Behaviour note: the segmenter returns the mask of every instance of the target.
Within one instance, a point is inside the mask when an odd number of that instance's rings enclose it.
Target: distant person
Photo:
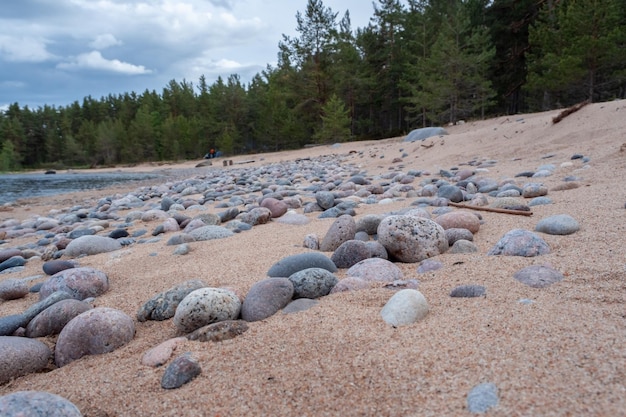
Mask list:
[[[216,153],[215,149],[211,148],[209,152],[209,159],[215,158],[216,154]]]

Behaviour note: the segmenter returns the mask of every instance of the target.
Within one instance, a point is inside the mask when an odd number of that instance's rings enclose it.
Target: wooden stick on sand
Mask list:
[[[498,213],[518,215],[531,216],[533,215],[532,211],[513,210],[507,209],[495,208],[476,206],[464,205],[464,204],[449,202],[448,205],[450,206],[475,210],[481,211],[485,211]]]

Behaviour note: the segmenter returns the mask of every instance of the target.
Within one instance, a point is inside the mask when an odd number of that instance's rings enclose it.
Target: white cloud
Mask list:
[[[56,58],[50,53],[46,49],[46,41],[42,39],[25,37],[18,37],[6,35],[0,35],[0,58],[10,62],[41,62]]]
[[[110,60],[103,57],[99,51],[93,51],[91,52],[78,55],[73,61],[58,64],[56,68],[72,70],[79,69],[92,69],[125,74],[132,75],[149,74],[153,72],[141,65],[136,65],[128,63],[115,59]]]
[[[13,89],[22,88],[26,86],[26,82],[18,81],[7,80],[5,81],[0,82],[0,87],[5,88],[9,88]]]
[[[88,45],[92,48],[100,50],[108,48],[114,46],[122,45],[124,43],[119,40],[113,35],[109,33],[101,34],[96,36],[95,40]]]

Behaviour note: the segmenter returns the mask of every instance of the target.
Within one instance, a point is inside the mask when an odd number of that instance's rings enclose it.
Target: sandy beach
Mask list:
[[[162,165],[146,164],[113,170],[170,173],[174,179],[220,170],[234,170],[328,155],[370,176],[413,170],[428,171],[412,184],[419,191],[421,179],[438,178],[440,169],[469,168],[469,161],[495,161],[482,176],[502,181],[513,178],[516,184],[539,181],[548,187],[553,204],[532,207],[532,217],[480,211],[483,221],[473,240],[479,252],[468,254],[445,253],[434,258],[444,264],[437,272],[417,273],[418,263],[397,263],[406,279],[417,279],[431,310],[423,321],[395,328],[382,320],[379,312],[394,292],[383,287],[324,296],[312,309],[292,314],[279,313],[249,325],[249,330],[233,339],[215,343],[186,341],[174,354],[189,352],[199,361],[203,373],[179,389],[165,390],[159,385],[165,368],[142,366],[140,357],[151,348],[178,334],[172,320],[137,322],[134,340],[111,353],[84,357],[58,369],[51,363],[45,372],[26,375],[0,386],[0,396],[25,389],[55,393],[74,403],[85,416],[470,416],[466,397],[474,386],[487,382],[496,384],[499,402],[485,414],[491,416],[626,416],[626,101],[590,104],[556,124],[551,123],[559,111],[502,117],[447,127],[448,135],[411,143],[399,138],[314,147],[300,150],[214,159],[211,167],[195,167],[201,160]],[[269,268],[285,256],[307,252],[302,242],[307,233],[323,237],[335,219],[318,219],[319,213],[308,213],[308,225],[283,224],[274,221],[224,239],[190,243],[191,252],[185,256],[173,255],[173,246],[166,246],[167,235],[157,243],[135,244],[118,251],[79,258],[78,263],[104,271],[109,276],[110,290],[95,300],[96,306],[117,308],[134,318],[139,307],[154,295],[187,280],[201,279],[213,287],[230,287],[243,297],[254,283],[265,278]],[[487,252],[504,234],[513,229],[533,230],[541,218],[566,213],[580,222],[580,231],[566,236],[541,234],[552,252],[538,257],[487,256]],[[22,220],[79,205],[92,208],[102,196],[122,196],[137,189],[137,185],[16,202],[0,210],[0,223],[8,219]],[[564,274],[565,280],[545,288],[532,288],[513,279],[514,272],[531,265],[548,265]],[[387,213],[410,206],[414,199],[402,195],[389,204],[359,204],[356,216]],[[44,281],[41,259],[31,259],[20,273],[0,274],[0,280],[41,276],[32,283]],[[22,312],[39,299],[36,293],[24,298],[0,303],[0,316]],[[486,286],[487,297],[452,298],[449,291],[462,283]],[[534,179],[514,176],[549,163],[556,166],[552,176]],[[26,236],[6,241],[0,250],[36,242],[41,236]],[[576,177],[577,188],[559,190],[567,176]],[[132,226],[152,231],[159,223],[137,223]],[[40,339],[52,348],[56,336]],[[584,155],[589,161],[571,158],[576,154]],[[337,278],[346,278],[346,270],[340,269]],[[221,210],[207,203],[209,213]],[[223,167],[224,159],[234,163]]]

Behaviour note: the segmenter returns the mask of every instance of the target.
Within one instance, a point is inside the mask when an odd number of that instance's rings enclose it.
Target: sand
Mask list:
[[[435,257],[445,265],[441,270],[418,275],[417,264],[398,264],[406,277],[420,280],[419,288],[431,307],[425,320],[395,329],[380,318],[380,310],[394,292],[381,288],[328,295],[310,310],[288,315],[281,313],[250,325],[250,329],[236,339],[215,343],[185,342],[175,353],[190,352],[201,363],[202,374],[178,390],[163,390],[159,384],[165,367],[153,368],[140,364],[142,353],[177,334],[172,321],[136,323],[135,340],[110,354],[85,357],[57,370],[52,364],[46,372],[27,375],[0,386],[0,395],[22,390],[42,390],[60,395],[75,403],[85,416],[460,416],[467,415],[467,392],[483,381],[497,385],[499,403],[486,413],[491,416],[626,416],[626,160],[626,100],[589,105],[553,126],[552,119],[559,111],[503,117],[448,127],[449,136],[405,144],[401,138],[318,147],[288,152],[233,157],[233,167],[222,168],[222,157],[210,168],[193,168],[199,161],[157,166],[145,165],[121,169],[142,171],[233,169],[330,154],[371,174],[412,169],[429,170],[434,174],[474,159],[498,161],[485,175],[500,180],[547,163],[557,165],[555,175],[540,179],[551,190],[570,174],[581,178],[578,189],[548,192],[554,204],[534,207],[532,217],[483,212],[484,223],[473,239],[480,252],[472,254],[445,254]],[[223,240],[191,243],[191,254],[176,257],[165,243],[134,245],[121,251],[81,258],[79,263],[108,273],[112,289],[96,300],[95,305],[117,308],[134,317],[138,308],[153,295],[189,279],[203,279],[212,286],[229,286],[244,295],[254,282],[265,278],[268,268],[282,257],[307,251],[302,245],[304,236],[313,232],[322,238],[334,219],[318,219],[314,212],[308,225],[265,224]],[[550,254],[532,258],[485,255],[506,232],[516,228],[533,230],[539,220],[553,214],[569,214],[581,223],[581,230],[569,236],[541,235],[553,250]],[[136,189],[132,187],[22,201],[11,211],[0,212],[0,219],[46,215],[50,209],[85,203],[93,205],[99,197]],[[525,286],[511,277],[517,270],[532,265],[549,265],[564,274],[566,279],[543,290]],[[478,284],[487,287],[487,297],[466,299],[449,297],[450,290],[460,284]],[[388,205],[359,205],[356,217],[372,213],[384,213],[408,206],[414,199],[407,198]],[[33,293],[26,298],[0,304],[0,316],[20,312],[39,299]],[[0,280],[41,274],[42,261],[34,260],[20,274],[0,275]],[[569,158],[577,152],[591,158],[588,164]],[[22,239],[1,246],[8,247],[30,240]],[[158,223],[139,225],[152,231]],[[55,338],[42,338],[51,346]],[[521,299],[533,300],[532,304],[519,303]],[[344,279],[345,269],[336,274]]]

